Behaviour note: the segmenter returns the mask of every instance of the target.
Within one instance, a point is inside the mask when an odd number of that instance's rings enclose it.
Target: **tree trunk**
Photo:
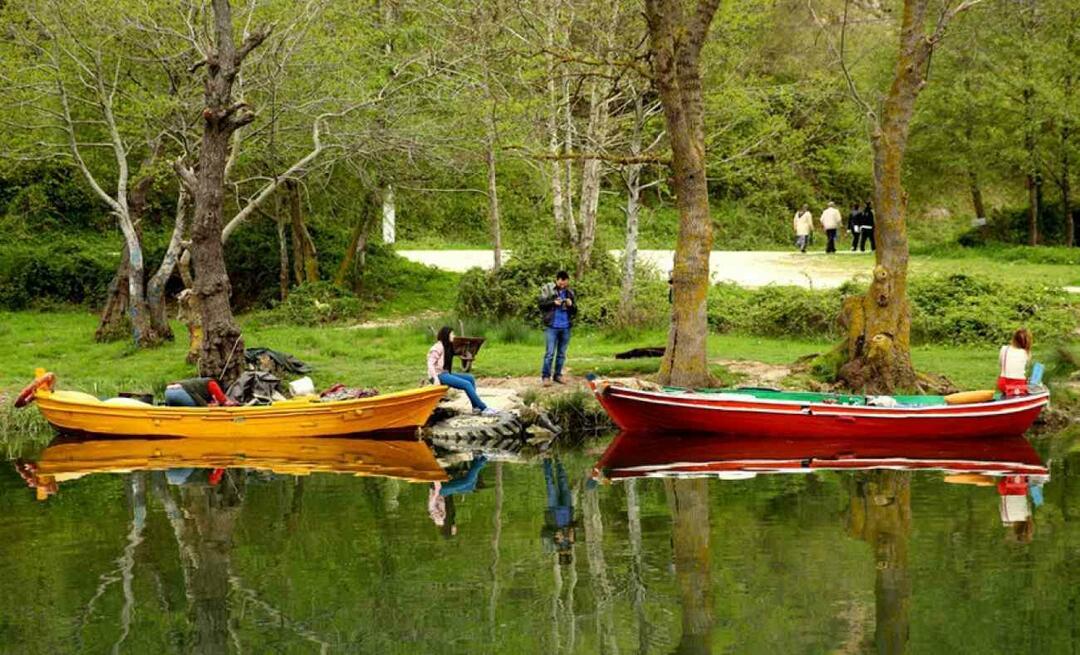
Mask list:
[[[875,564],[875,603],[876,613],[875,642],[877,653],[906,653],[909,639],[912,586],[908,563],[908,549],[911,527],[910,483],[912,474],[908,471],[870,471],[857,474],[852,480],[854,487],[851,492],[848,522],[849,533],[870,545],[874,552]]]
[[[382,231],[383,243],[390,245],[394,244],[396,240],[396,203],[394,190],[392,184],[386,184],[383,189],[382,196]]]
[[[190,364],[196,364],[199,359],[202,347],[202,337],[201,312],[198,302],[198,298],[194,291],[194,278],[191,267],[191,259],[190,250],[185,250],[179,259],[178,268],[184,287],[178,298],[178,317],[184,324],[188,332],[189,344],[185,360]]]
[[[252,33],[238,49],[234,43],[230,0],[213,0],[215,47],[211,49],[206,66],[204,119],[203,132],[194,187],[195,207],[191,248],[195,277],[194,292],[198,299],[203,337],[199,367],[200,376],[218,378],[228,385],[242,372],[244,344],[240,330],[234,319],[230,303],[230,285],[224,257],[223,232],[224,173],[228,158],[230,137],[235,130],[254,120],[254,114],[244,102],[233,103],[232,87],[244,57],[266,37],[266,31]]]
[[[279,265],[279,295],[281,302],[287,299],[290,287],[290,268],[289,247],[287,233],[288,219],[281,205],[280,197],[277,197],[274,215],[278,243]]]
[[[601,177],[601,161],[597,159],[586,159],[583,163],[579,214],[581,223],[577,247],[577,259],[576,278],[580,279],[587,269],[595,239],[596,225]],[[599,82],[594,79],[590,84],[589,122],[586,129],[586,141],[591,150],[598,150],[604,139],[606,131],[607,98],[601,98]]]
[[[659,375],[659,383],[689,387],[709,385],[711,379],[707,359],[707,299],[709,287],[709,260],[713,237],[705,169],[704,111],[698,55],[720,0],[702,0],[693,16],[683,16],[683,4],[675,0],[646,0],[645,5],[655,83],[662,103],[671,149],[675,191],[680,219],[672,277],[674,298],[668,340]]]
[[[285,183],[289,199],[289,210],[292,234],[293,262],[294,272],[297,284],[301,284],[315,282],[319,280],[317,254],[314,243],[304,222],[299,184],[294,180],[290,180]]]
[[[550,163],[550,180],[552,195],[553,216],[557,235],[561,238],[566,231],[563,191],[563,164],[554,157],[559,154],[560,146],[559,122],[560,110],[557,82],[560,76],[557,74],[554,54],[555,42],[555,32],[558,27],[558,13],[559,3],[552,1],[547,4],[545,43],[546,47],[547,82],[548,102],[547,126],[549,138],[549,152],[553,158]]]
[[[187,231],[189,195],[184,187],[180,185],[172,234],[161,264],[149,282],[147,288],[147,298],[154,330],[165,339],[172,341],[174,336],[168,321],[165,293],[167,283],[175,271],[182,251],[182,242]]]
[[[488,206],[489,220],[492,238],[493,256],[493,270],[497,271],[501,267],[502,261],[500,216],[497,185],[495,151],[496,144],[495,125],[495,108],[493,102],[489,117],[486,150]]]
[[[126,241],[122,251],[120,263],[115,274],[108,287],[107,297],[95,335],[95,341],[100,342],[108,342],[117,340],[131,333],[126,316],[130,291],[127,278],[130,274],[130,260]]]
[[[626,204],[626,225],[625,244],[623,256],[623,272],[621,302],[621,310],[625,316],[632,306],[638,241],[639,215],[641,186],[640,181],[642,168],[642,164],[632,164],[627,167],[626,176],[627,199]],[[642,144],[642,126],[644,119],[644,100],[638,92],[635,96],[634,113],[634,122],[630,142],[631,155],[640,155]]]
[[[1061,129],[1061,144],[1062,148],[1061,165],[1061,178],[1060,185],[1062,196],[1063,213],[1066,223],[1065,245],[1071,247],[1075,245],[1075,224],[1071,198],[1071,185],[1070,181],[1071,169],[1071,160],[1069,152],[1071,133],[1071,126],[1067,123]]]
[[[979,183],[978,176],[974,169],[968,170],[969,186],[972,198],[973,210],[977,218],[986,218],[986,213],[981,190]]]
[[[564,191],[563,198],[564,208],[563,213],[569,239],[572,244],[576,245],[578,240],[578,232],[573,203],[573,161],[568,157],[564,162]],[[569,154],[573,146],[573,118],[570,88],[570,81],[568,76],[563,76],[563,99],[564,135],[562,145],[564,154]]]
[[[916,100],[925,84],[925,69],[934,41],[926,37],[924,25],[929,0],[905,0],[897,61],[893,80],[883,106],[881,118],[872,135],[875,208],[876,263],[870,287],[866,295],[847,298],[844,303],[841,320],[846,329],[845,362],[839,372],[839,378],[854,390],[866,393],[888,393],[916,388],[916,378],[910,355],[910,308],[907,296],[907,280],[909,252],[906,229],[907,195],[902,186],[902,165]]]
[[[128,314],[131,324],[135,344],[141,347],[157,346],[161,341],[161,336],[156,333],[151,325],[149,304],[146,295],[145,272],[145,262],[141,244],[141,236],[134,222],[127,218],[121,218],[120,225],[126,242],[129,259],[128,280]]]
[[[669,508],[672,514],[672,542],[675,572],[682,613],[682,633],[676,653],[710,653],[712,632],[714,627],[710,550],[710,531],[708,481],[703,479],[677,479],[665,481]]]
[[[366,247],[367,235],[374,220],[376,201],[374,191],[365,193],[360,208],[360,212],[350,235],[349,243],[334,279],[334,284],[338,286],[345,286],[350,277],[355,275],[356,271],[363,268],[364,262],[364,252]]]
[[[1032,56],[1029,49],[1033,40],[1034,30],[1034,1],[1021,20],[1024,27],[1025,36],[1024,43],[1019,45],[1022,53],[1022,68],[1025,86],[1022,91],[1022,97],[1024,128],[1024,148],[1027,155],[1025,181],[1029,201],[1028,214],[1029,245],[1034,246],[1039,242],[1038,227],[1039,206],[1038,197],[1038,183],[1036,179],[1038,172],[1036,111],[1035,106],[1035,90],[1033,86],[1033,67]]]

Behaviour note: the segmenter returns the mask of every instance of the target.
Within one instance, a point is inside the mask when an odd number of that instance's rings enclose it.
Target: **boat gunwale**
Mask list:
[[[1003,416],[1046,406],[1049,402],[1049,391],[1044,391],[1034,394],[986,402],[955,405],[916,406],[906,407],[886,407],[867,405],[847,405],[830,403],[759,399],[750,396],[746,399],[710,398],[708,394],[689,392],[661,392],[641,390],[614,385],[605,385],[596,392],[602,401],[605,395],[615,398],[682,408],[804,416],[837,417],[922,418],[978,418],[988,416]],[[984,409],[993,409],[993,411],[978,411]],[[794,408],[786,411],[780,408]]]
[[[142,418],[160,420],[213,420],[232,421],[238,418],[251,419],[286,419],[296,417],[332,416],[368,408],[374,410],[382,407],[406,404],[445,394],[447,388],[441,384],[368,397],[324,402],[314,401],[305,404],[291,403],[287,406],[261,405],[186,407],[159,405],[134,406],[130,405],[111,405],[104,402],[97,403],[79,402],[53,398],[53,392],[39,393],[35,400],[43,414],[52,411],[56,411],[103,416],[115,416],[131,419]]]

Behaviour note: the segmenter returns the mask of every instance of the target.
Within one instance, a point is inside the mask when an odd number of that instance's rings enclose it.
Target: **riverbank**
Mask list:
[[[160,396],[166,382],[196,375],[195,367],[184,363],[185,345],[179,340],[153,350],[137,350],[125,342],[101,344],[92,341],[97,315],[84,311],[0,313],[0,395],[7,397],[0,432],[21,430],[28,425],[25,413],[11,413],[10,398],[32,378],[35,366],[56,372],[60,386],[106,396],[122,391],[153,392]],[[418,385],[424,376],[425,354],[442,319],[429,315],[419,320],[378,327],[343,325],[308,328],[261,325],[247,317],[240,317],[246,344],[283,350],[310,364],[317,389],[339,382],[391,391]],[[540,387],[538,371],[543,352],[543,334],[537,329],[495,325],[465,325],[468,334],[487,338],[472,370],[484,387],[511,387],[526,397],[547,401],[550,397],[584,390],[584,375],[594,373],[606,376],[653,376],[658,370],[660,358],[616,359],[616,354],[633,348],[664,345],[667,335],[661,330],[647,330],[632,334],[580,329],[575,331],[567,359],[568,386]],[[713,375],[723,384],[759,384],[799,386],[805,384],[805,377],[790,377],[790,365],[798,359],[832,348],[828,341],[764,338],[733,334],[711,334],[708,343]],[[960,388],[990,388],[998,371],[995,346],[944,347],[919,345],[912,352],[918,370],[946,376]],[[1053,353],[1036,350],[1035,359],[1045,359]],[[184,327],[174,323],[174,331],[183,338]]]

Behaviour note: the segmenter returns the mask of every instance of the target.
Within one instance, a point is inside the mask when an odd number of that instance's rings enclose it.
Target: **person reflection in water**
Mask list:
[[[546,551],[557,553],[559,565],[570,565],[573,561],[573,546],[575,542],[575,532],[576,522],[574,514],[573,499],[566,472],[561,462],[556,459],[546,458],[543,463],[547,494],[547,508],[545,512],[545,523],[541,530],[541,538]]]
[[[462,475],[454,476],[447,482],[435,482],[429,490],[428,507],[429,516],[445,537],[449,538],[457,535],[456,516],[456,510],[453,496],[473,492],[478,487],[480,473],[488,461],[486,456],[481,454],[474,456],[467,470]]]
[[[1038,476],[1011,475],[1003,478],[998,482],[997,489],[1000,497],[999,508],[1002,524],[1012,528],[1010,537],[1020,543],[1031,543],[1034,535],[1034,520],[1032,508],[1041,506],[1043,500],[1042,487],[1045,478]],[[1029,492],[1031,496],[1030,502],[1028,496]]]

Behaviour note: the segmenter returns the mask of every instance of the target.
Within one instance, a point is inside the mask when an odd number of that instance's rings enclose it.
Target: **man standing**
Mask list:
[[[862,218],[860,226],[860,234],[859,251],[865,251],[865,246],[869,241],[871,251],[875,251],[874,228],[874,214],[870,203],[866,202],[865,207],[862,213]]]
[[[859,242],[859,232],[862,220],[862,213],[859,205],[857,202],[852,205],[852,208],[849,214],[847,228],[851,235],[852,242],[851,251],[854,252],[857,250]]]
[[[827,207],[822,214],[821,219],[822,226],[827,236],[826,253],[835,253],[837,247],[835,247],[838,230],[842,222],[842,218],[840,212],[835,206],[833,202],[829,202]]]
[[[793,225],[796,236],[796,245],[802,253],[806,251],[812,229],[813,221],[812,216],[808,210],[808,206],[804,204],[801,210],[796,213],[793,220]]]
[[[559,271],[554,282],[545,284],[541,289],[538,305],[542,315],[545,328],[546,346],[542,369],[542,384],[549,387],[552,381],[563,385],[562,371],[570,338],[572,322],[577,312],[575,293],[569,287],[569,274],[565,271]],[[554,370],[552,368],[554,358]]]

